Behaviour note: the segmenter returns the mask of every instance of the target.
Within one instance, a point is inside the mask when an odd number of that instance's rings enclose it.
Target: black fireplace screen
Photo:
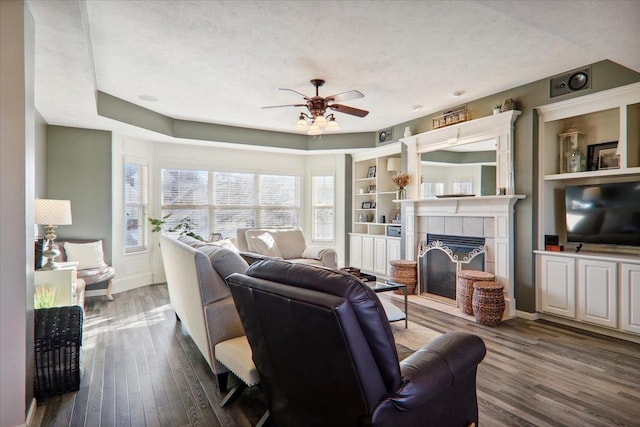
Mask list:
[[[437,248],[429,250],[419,260],[420,286],[420,292],[432,294],[452,299],[456,299],[456,278],[458,269],[484,271],[485,259],[484,252],[480,253],[467,262],[463,260],[474,251],[485,244],[485,238],[427,234],[426,245],[437,241],[441,242],[443,247],[447,247],[458,260],[454,262],[445,251]]]

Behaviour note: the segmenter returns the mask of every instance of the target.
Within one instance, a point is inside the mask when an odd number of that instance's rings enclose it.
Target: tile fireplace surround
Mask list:
[[[485,236],[487,249],[486,270],[496,274],[496,280],[505,287],[505,318],[515,317],[516,313],[514,291],[514,273],[513,258],[514,244],[513,221],[513,208],[515,203],[525,196],[516,195],[441,199],[402,200],[406,221],[405,245],[406,259],[418,259],[417,247],[427,232],[431,233],[466,236]]]

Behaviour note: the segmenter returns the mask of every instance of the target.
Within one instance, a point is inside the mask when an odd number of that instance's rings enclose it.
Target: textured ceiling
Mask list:
[[[28,2],[36,22],[36,107],[49,124],[114,129],[123,125],[96,115],[96,89],[174,118],[294,133],[292,126],[302,108],[261,109],[262,106],[298,103],[303,100],[293,92],[277,90],[282,87],[313,95],[310,78],[323,78],[328,82],[319,92],[325,96],[357,88],[366,96],[343,104],[371,111],[365,119],[336,113],[343,132],[374,131],[607,58],[640,72],[640,1],[602,0],[580,1],[264,1],[33,1]],[[449,96],[454,91],[465,91],[459,99]],[[410,109],[415,103],[425,107],[417,112]],[[155,103],[140,98],[155,97]]]

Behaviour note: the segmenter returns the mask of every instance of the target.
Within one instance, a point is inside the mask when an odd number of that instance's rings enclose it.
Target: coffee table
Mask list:
[[[379,280],[375,282],[365,282],[375,293],[379,293],[392,291],[400,289],[403,289],[404,295],[404,312],[394,305],[386,301],[381,301],[390,322],[405,320],[405,328],[408,328],[408,294],[407,285],[386,280]]]

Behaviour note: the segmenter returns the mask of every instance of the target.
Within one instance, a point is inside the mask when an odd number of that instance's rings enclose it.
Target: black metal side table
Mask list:
[[[78,390],[80,386],[80,349],[82,342],[83,309],[79,306],[70,306],[36,309],[34,330],[35,364],[36,372],[34,380],[34,394],[37,399],[42,399],[52,396]]]
[[[408,292],[407,285],[390,281],[378,281],[374,282],[365,282],[375,293],[378,293],[392,291],[402,289],[404,292],[404,313],[403,313],[393,305],[385,305],[385,310],[391,322],[402,320],[405,320],[405,328],[408,328]],[[393,310],[395,312],[390,314],[389,310]],[[399,313],[395,313],[396,309]]]

